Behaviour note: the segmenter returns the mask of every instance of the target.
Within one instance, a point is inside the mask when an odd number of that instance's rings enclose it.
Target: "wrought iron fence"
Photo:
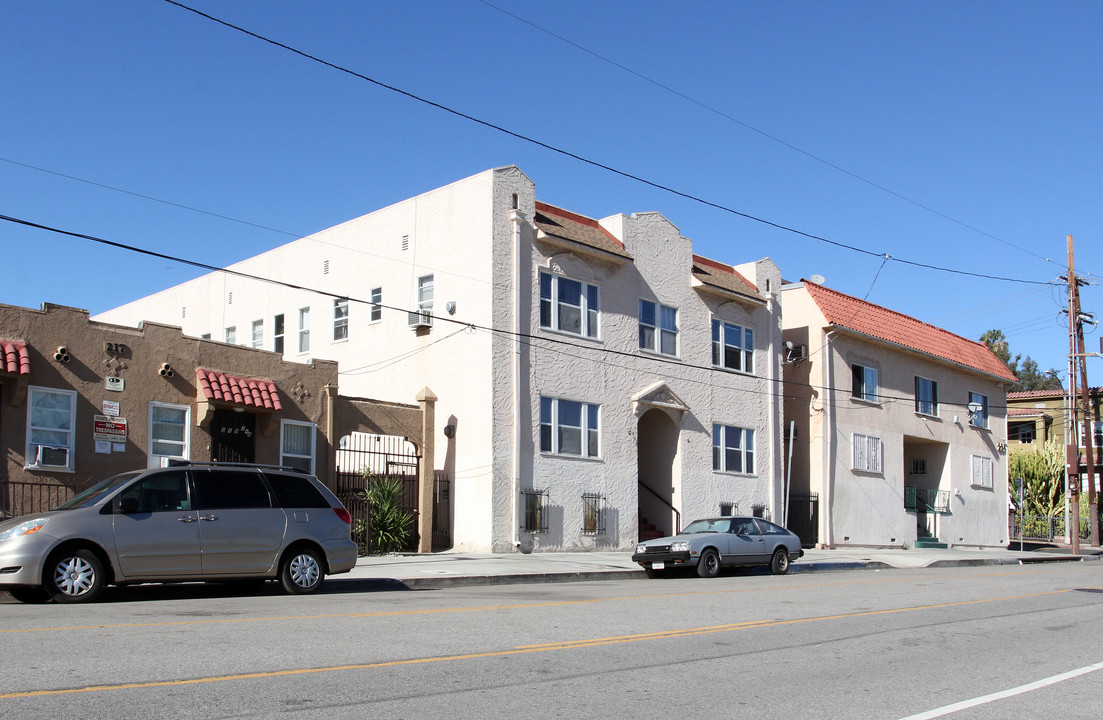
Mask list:
[[[1037,540],[1051,542],[1057,540],[1062,540],[1067,537],[1065,519],[1063,515],[1052,516],[1018,515],[1009,515],[1009,539],[1014,540]],[[1082,518],[1080,522],[1079,535],[1082,540],[1090,537],[1090,527],[1087,519]]]
[[[946,490],[931,489],[912,486],[905,486],[904,502],[905,510],[913,512],[940,513],[949,513],[950,492]]]
[[[0,519],[3,519],[40,512],[55,508],[75,495],[74,491],[67,486],[50,483],[44,483],[0,480]]]

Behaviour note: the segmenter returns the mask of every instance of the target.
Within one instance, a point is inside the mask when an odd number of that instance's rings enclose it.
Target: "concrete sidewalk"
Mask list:
[[[631,560],[631,552],[561,552],[492,554],[484,553],[444,552],[433,554],[404,554],[362,557],[350,573],[333,576],[326,581],[335,584],[354,583],[367,589],[426,589],[461,586],[633,579],[646,578],[644,571]],[[889,549],[851,548],[828,550],[806,550],[804,557],[791,563],[790,573],[796,573],[854,569],[919,568],[962,566],[1015,565],[1045,562],[1098,561],[1100,557],[1098,548],[1082,548],[1080,556],[1074,556],[1065,548],[1050,547],[1036,550],[974,549]],[[769,572],[765,567],[751,572]]]

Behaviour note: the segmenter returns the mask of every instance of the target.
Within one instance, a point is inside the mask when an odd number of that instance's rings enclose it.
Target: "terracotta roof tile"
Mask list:
[[[1031,417],[1029,416],[1037,417],[1045,414],[1042,408],[1020,408],[1010,407],[1006,409],[1008,417],[1014,417],[1018,416],[1023,417]]]
[[[805,280],[804,285],[829,324],[911,349],[917,352],[935,357],[1014,383],[1017,379],[1004,364],[983,343],[972,341],[911,317],[853,297]]]
[[[582,244],[627,259],[632,259],[630,254],[626,251],[623,244],[597,221],[545,203],[537,201],[534,222],[535,226],[546,234]]]
[[[0,340],[0,372],[14,374],[29,375],[31,371],[29,353],[25,342],[5,340]]]
[[[205,398],[244,406],[261,408],[278,411],[282,409],[276,385],[268,380],[240,377],[198,367],[196,372],[199,384]]]
[[[737,294],[754,298],[761,301],[763,300],[755,285],[738,272],[731,266],[697,255],[693,255],[692,275],[701,282],[706,285]]]

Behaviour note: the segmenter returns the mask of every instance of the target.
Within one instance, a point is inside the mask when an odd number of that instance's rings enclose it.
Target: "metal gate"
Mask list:
[[[0,520],[50,510],[73,497],[75,493],[72,489],[64,485],[49,483],[10,481],[0,477]]]
[[[802,547],[813,548],[818,542],[818,518],[819,502],[817,493],[793,493],[790,498],[788,522],[788,529],[797,534],[801,541]]]
[[[352,537],[364,555],[373,551],[370,545],[370,511],[364,495],[369,483],[378,478],[396,478],[402,483],[402,509],[412,515],[404,551],[415,552],[419,545],[419,495],[420,459],[414,445],[403,437],[355,432],[341,438],[336,454],[336,493],[353,517]],[[451,547],[451,513],[449,479],[438,471],[434,485],[434,505],[432,546],[434,550]]]

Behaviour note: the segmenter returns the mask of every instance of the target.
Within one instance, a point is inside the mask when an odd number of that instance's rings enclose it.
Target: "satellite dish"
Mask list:
[[[820,285],[824,285],[826,278],[819,274],[814,274],[810,276],[809,280],[814,283]]]

